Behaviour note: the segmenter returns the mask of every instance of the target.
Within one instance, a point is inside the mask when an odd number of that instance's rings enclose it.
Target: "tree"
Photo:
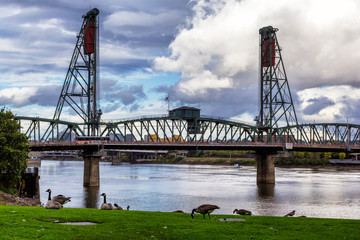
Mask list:
[[[30,150],[28,139],[25,134],[20,133],[20,124],[15,120],[12,112],[3,108],[0,111],[0,178],[0,184],[7,188],[11,188],[16,186],[20,182],[22,173],[23,173],[27,166],[27,162],[28,154]]]
[[[345,159],[346,155],[346,153],[342,152],[339,153],[339,158],[341,159]]]
[[[331,152],[325,152],[324,155],[324,159],[330,159],[332,155]]]

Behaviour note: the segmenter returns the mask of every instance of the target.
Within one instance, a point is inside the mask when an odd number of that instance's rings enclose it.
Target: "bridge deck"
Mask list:
[[[226,143],[221,143],[211,142],[207,143],[201,142],[170,143],[162,142],[126,142],[112,141],[114,142],[100,143],[90,143],[68,142],[49,142],[51,143],[43,142],[44,143],[34,142],[30,143],[30,147],[32,151],[48,151],[71,150],[96,151],[103,149],[107,150],[114,149],[126,149],[149,150],[238,150],[261,151],[276,152],[285,150],[282,143],[272,143],[250,142]],[[316,144],[293,144],[291,149],[286,150],[292,151],[324,152],[345,152],[348,150],[346,144],[328,144],[324,145]],[[351,146],[351,152],[360,152],[360,145]]]

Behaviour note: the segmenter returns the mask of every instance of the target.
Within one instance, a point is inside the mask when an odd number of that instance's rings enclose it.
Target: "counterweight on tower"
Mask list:
[[[100,109],[98,111],[97,94],[97,71],[98,53],[99,31],[98,18],[99,10],[95,8],[85,14],[83,17],[83,22],[78,35],[76,44],[65,79],[53,119],[59,119],[65,103],[67,103],[72,109],[82,120],[87,128],[86,131],[87,135],[93,136],[98,134],[98,127],[102,113]]]

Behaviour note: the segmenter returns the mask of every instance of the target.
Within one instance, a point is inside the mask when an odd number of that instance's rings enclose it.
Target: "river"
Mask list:
[[[251,166],[237,168],[230,166],[196,165],[139,164],[133,165],[129,164],[115,165],[105,162],[100,162],[100,188],[83,188],[83,161],[64,161],[42,160],[40,170],[40,184],[41,202],[46,203],[48,195],[45,191],[49,188],[52,190],[53,195],[62,194],[66,196],[71,196],[71,202],[64,206],[68,208],[98,208],[104,199],[99,195],[105,191],[107,198],[107,202],[116,203],[124,208],[129,204],[132,210],[169,212],[176,210],[182,210],[188,212],[200,205],[205,203],[216,204],[221,208],[213,212],[219,214],[231,214],[235,208],[242,208],[252,211],[253,215],[276,216],[282,216],[291,211],[296,210],[295,216],[304,215],[308,217],[360,219],[360,177],[359,170],[341,171],[335,169],[287,168],[276,168],[276,185],[256,185],[256,168]]]

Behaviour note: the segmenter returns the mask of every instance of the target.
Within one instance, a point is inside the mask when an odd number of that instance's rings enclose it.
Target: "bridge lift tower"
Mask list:
[[[281,49],[278,42],[276,34],[278,29],[271,26],[261,28],[259,31],[260,37],[260,74],[260,112],[259,116],[255,118],[259,132],[259,141],[268,142],[274,141],[277,133],[277,128],[281,125],[286,126],[297,125],[297,119],[295,110],[281,54]],[[277,152],[275,152],[264,150],[262,151],[257,151],[255,156],[257,165],[257,183],[263,184],[261,183],[271,184],[275,183],[275,163],[277,156]]]
[[[83,121],[86,127],[85,131],[88,136],[94,136],[98,135],[99,122],[102,114],[101,109],[98,110],[97,95],[98,88],[97,85],[97,78],[99,77],[97,72],[99,52],[98,53],[99,31],[98,18],[99,10],[95,8],[88,12],[83,17],[83,22],[79,33],[77,37],[77,41],[65,79],[58,102],[53,119],[59,120],[64,104],[67,103]]]
[[[279,125],[288,126],[293,125],[297,125],[297,118],[286,74],[284,65],[281,54],[281,49],[278,42],[276,34],[278,29],[271,26],[261,28],[259,31],[260,37],[260,74],[259,72],[260,80],[260,112],[259,116],[255,118],[259,130],[267,135],[266,141],[271,141],[273,133]]]

